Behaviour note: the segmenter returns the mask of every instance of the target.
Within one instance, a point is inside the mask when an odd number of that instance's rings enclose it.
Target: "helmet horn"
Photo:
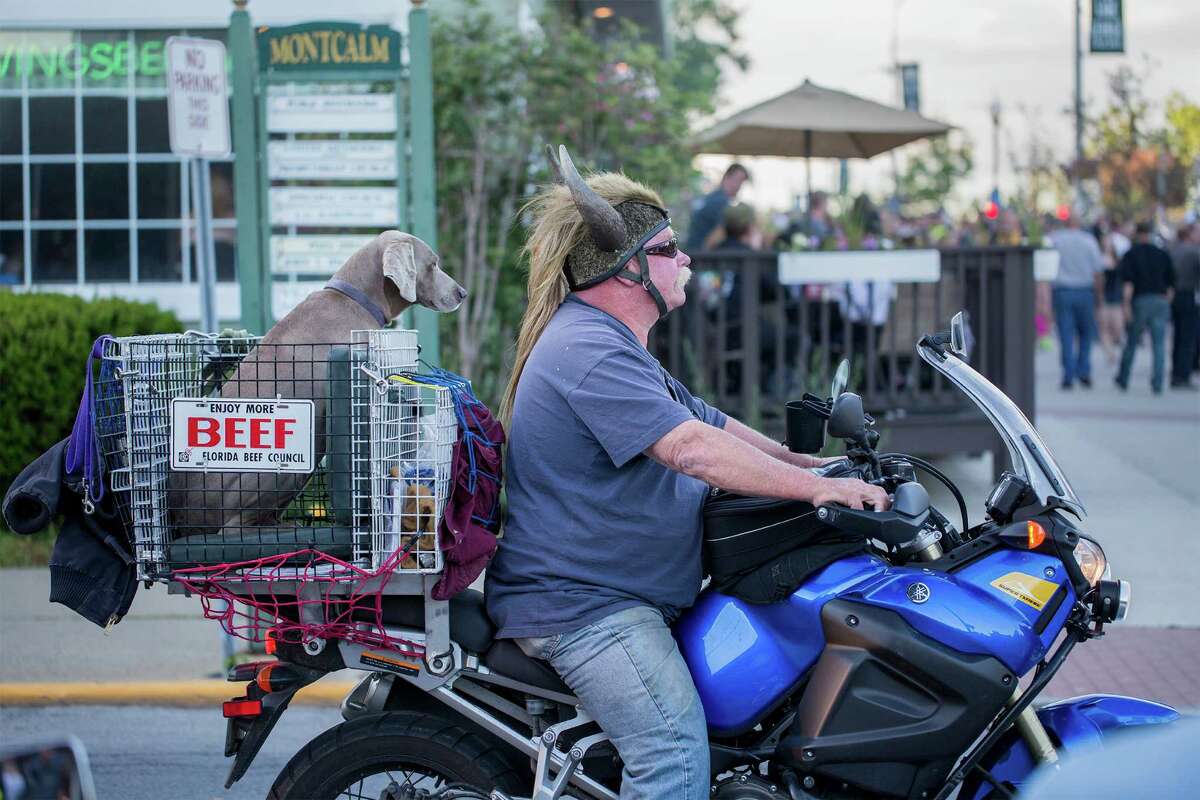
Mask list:
[[[567,186],[596,246],[601,250],[610,252],[619,250],[627,237],[625,224],[617,210],[601,197],[586,184],[573,164],[565,145],[560,145],[557,160],[552,148],[548,146],[550,163],[559,181]]]

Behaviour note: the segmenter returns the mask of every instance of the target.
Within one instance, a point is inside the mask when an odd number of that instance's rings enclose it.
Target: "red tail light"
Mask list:
[[[240,717],[256,717],[262,713],[262,704],[261,700],[253,700],[243,697],[224,702],[222,708],[223,716],[227,718]]]

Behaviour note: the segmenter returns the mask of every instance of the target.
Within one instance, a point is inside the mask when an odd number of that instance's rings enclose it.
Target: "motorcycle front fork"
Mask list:
[[[1030,703],[1015,720],[1014,724],[1019,733],[1026,743],[1036,761],[1046,764],[1057,764],[1059,760],[1057,751],[1046,729]],[[1018,688],[1006,705],[1010,706],[1016,702],[1021,693]]]

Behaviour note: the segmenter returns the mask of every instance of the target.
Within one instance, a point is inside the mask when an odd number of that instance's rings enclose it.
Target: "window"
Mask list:
[[[0,284],[107,282],[156,283],[194,281],[194,249],[185,233],[194,227],[188,163],[170,153],[166,106],[165,41],[170,35],[193,35],[224,40],[226,31],[126,30],[28,30],[6,33],[0,60]],[[218,280],[237,280],[232,158],[211,164]]]

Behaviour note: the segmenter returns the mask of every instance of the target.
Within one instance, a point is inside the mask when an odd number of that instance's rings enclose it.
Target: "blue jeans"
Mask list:
[[[1135,296],[1132,300],[1133,319],[1129,326],[1117,378],[1120,384],[1127,385],[1138,344],[1144,330],[1148,327],[1150,331],[1153,359],[1151,386],[1156,391],[1161,391],[1164,383],[1166,326],[1170,317],[1170,305],[1164,295],[1147,295]]]
[[[528,656],[548,661],[581,701],[583,707],[610,737],[624,764],[620,800],[706,800],[710,794],[709,745],[703,707],[686,664],[661,613],[647,606],[637,606],[616,612],[571,632],[544,637],[521,638],[514,640]]]
[[[1059,336],[1064,384],[1071,384],[1077,379],[1091,379],[1090,353],[1096,330],[1094,307],[1095,295],[1093,288],[1069,288],[1055,287],[1052,293],[1053,310]]]

